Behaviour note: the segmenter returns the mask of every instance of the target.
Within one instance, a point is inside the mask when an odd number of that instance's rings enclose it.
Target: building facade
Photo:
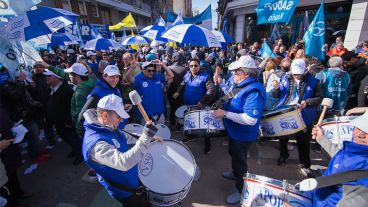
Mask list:
[[[325,0],[325,17],[326,39],[326,43],[332,43],[337,36],[345,36],[345,46],[349,49],[353,49],[359,41],[366,40],[368,39],[368,24],[367,22],[368,12],[367,0]],[[259,41],[262,37],[271,37],[271,24],[265,24],[257,25],[257,18],[255,10],[258,5],[258,0],[220,0],[219,5],[226,10],[219,10],[219,16],[222,15],[227,17],[228,21],[227,27],[230,34],[234,38],[236,42],[250,42]],[[309,0],[307,1],[299,1],[298,5],[290,21],[287,25],[282,25],[281,30],[281,35],[284,41],[290,45],[302,38],[303,34],[301,29],[304,16],[307,10],[310,23],[312,21],[314,16],[318,10],[321,2],[321,0]]]
[[[177,13],[181,12],[183,16],[190,17],[192,16],[192,0],[173,0],[173,12],[179,14]]]
[[[113,25],[119,22],[129,14],[129,12],[133,14],[138,30],[142,28],[153,23],[160,15],[164,16],[165,12],[169,10],[172,11],[173,6],[172,1],[174,0],[48,0],[44,0],[40,5],[65,9],[73,12],[80,15],[79,19],[82,24],[100,24]]]

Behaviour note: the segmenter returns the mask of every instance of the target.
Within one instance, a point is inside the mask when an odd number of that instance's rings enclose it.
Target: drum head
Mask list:
[[[124,130],[127,131],[132,134],[139,136],[141,136],[143,132],[143,126],[138,124],[132,123],[133,124],[129,124],[125,125]],[[123,132],[125,136],[127,139],[127,143],[130,144],[135,144],[137,140],[137,139],[133,137],[125,132]]]
[[[181,191],[191,184],[195,173],[196,166],[194,158],[189,149],[179,142],[172,140],[166,140],[162,143],[155,142],[150,144],[147,152],[139,163],[139,177],[142,183],[151,191],[163,194],[173,194]]]
[[[171,138],[171,134],[170,130],[166,125],[162,124],[158,124],[155,126],[159,129],[158,130],[155,135],[156,136],[160,137],[165,140],[167,140]]]
[[[284,106],[280,108],[273,110],[264,112],[262,115],[262,118],[265,118],[275,116],[288,112],[296,110],[297,107],[295,105],[291,105],[289,106]]]
[[[175,111],[175,116],[178,118],[184,118],[185,111],[189,110],[188,109],[188,107],[184,105],[180,107]]]

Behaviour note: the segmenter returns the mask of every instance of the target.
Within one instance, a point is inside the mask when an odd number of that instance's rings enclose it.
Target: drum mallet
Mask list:
[[[324,118],[326,112],[329,107],[330,109],[333,105],[333,99],[328,98],[324,98],[322,101],[321,106],[323,106],[323,109],[318,121],[317,124],[318,125],[322,124],[322,122]],[[315,137],[312,138],[315,139]]]
[[[137,105],[138,108],[143,117],[146,122],[150,121],[150,119],[144,109],[141,103],[142,101],[141,97],[140,96],[136,90],[134,90],[129,93],[130,100],[131,100],[133,105]]]

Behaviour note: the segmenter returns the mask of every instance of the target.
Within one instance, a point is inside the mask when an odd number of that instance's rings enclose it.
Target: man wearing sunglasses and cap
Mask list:
[[[133,74],[127,74],[127,79],[134,87],[142,98],[142,105],[146,111],[148,116],[152,117],[155,122],[163,124],[165,123],[165,119],[164,114],[166,110],[164,96],[163,86],[166,80],[171,80],[174,76],[173,72],[163,63],[157,59],[149,62],[144,62],[142,65],[142,72],[134,77]],[[163,67],[166,73],[166,78],[160,71],[161,67]]]
[[[339,149],[338,145],[331,143],[325,136],[322,128],[318,125],[314,126],[312,133],[313,137],[316,137],[317,142],[321,145],[332,158],[323,176],[326,176],[353,170],[368,170],[368,110],[364,114],[356,118],[350,122],[350,125],[354,127],[352,134],[353,138],[352,141],[343,141],[343,149]],[[341,207],[345,206],[362,207],[368,206],[368,178],[363,178],[361,179],[350,182],[318,189],[314,192],[313,205],[317,207],[321,206],[336,206]]]
[[[113,94],[110,94],[100,99],[97,105],[97,109],[89,109],[83,115],[85,118],[84,126],[86,131],[83,141],[83,157],[86,162],[97,174],[99,182],[104,186],[109,195],[122,203],[124,207],[141,207],[152,206],[146,201],[145,194],[142,194],[138,176],[138,169],[137,165],[147,150],[148,145],[153,139],[163,141],[159,138],[153,138],[158,129],[149,122],[147,122],[143,130],[143,133],[134,146],[129,149],[126,138],[122,132],[118,130],[118,125],[125,119],[129,118],[129,116],[123,107],[123,102],[121,98]]]
[[[239,88],[240,90],[236,95],[225,102],[223,109],[218,109],[214,111],[214,115],[219,118],[223,118],[225,127],[229,138],[229,153],[231,157],[232,170],[224,172],[221,174],[225,179],[235,180],[235,184],[236,190],[229,195],[226,199],[227,204],[239,204],[244,183],[243,178],[247,172],[247,153],[252,142],[256,141],[258,134],[260,121],[266,100],[266,93],[262,83],[258,82],[256,78],[258,74],[258,71],[254,60],[250,56],[246,55],[247,56],[242,56],[236,61],[229,65],[229,70],[231,71],[233,80],[235,84],[235,89]]]

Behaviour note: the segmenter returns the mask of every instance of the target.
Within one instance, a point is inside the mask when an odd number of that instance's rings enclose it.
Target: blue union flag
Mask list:
[[[325,52],[324,48],[325,40],[325,28],[324,7],[324,0],[323,0],[319,9],[308,29],[305,34],[303,38],[303,40],[305,43],[305,54],[309,56],[317,57],[319,60],[323,61],[325,58]]]
[[[260,0],[258,6],[256,10],[257,16],[257,24],[272,23],[283,22],[288,23],[298,3],[298,0]]]

